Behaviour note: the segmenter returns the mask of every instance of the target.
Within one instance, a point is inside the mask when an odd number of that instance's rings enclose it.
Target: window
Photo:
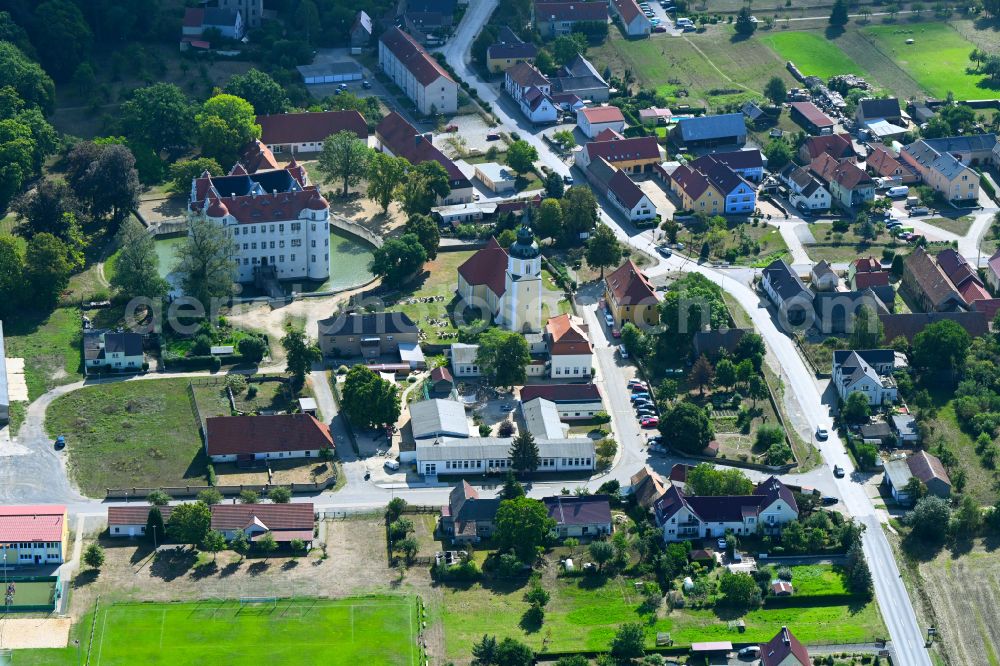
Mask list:
[[[275,231],[275,225],[273,224],[272,223],[269,227],[269,231],[270,233],[274,233]]]
[[[254,234],[256,234],[256,226],[254,225],[253,224],[250,228],[250,232]]]
[[[316,247],[316,242],[315,240],[311,240],[311,247],[314,248]]]
[[[282,264],[285,260],[285,255],[281,254],[283,255],[279,255],[279,260]]]
[[[315,263],[316,261],[316,255],[314,254],[312,255],[311,256],[311,262]]]
[[[286,226],[282,223],[278,225],[278,229],[279,233],[284,233],[284,226]]]
[[[256,250],[257,248],[257,243],[255,242],[253,243],[251,243],[251,248],[252,250]]]
[[[295,222],[290,224],[290,229],[292,232],[296,232],[301,231],[301,223]]]
[[[243,265],[245,266],[249,264],[249,259],[247,258],[243,258]]]
[[[280,240],[279,243],[279,248],[284,248],[285,246],[285,242],[284,240]]]
[[[290,260],[291,262],[295,262],[296,260],[296,256],[294,253],[290,255]]]
[[[302,243],[301,239],[292,239],[291,242],[291,247],[300,247]]]

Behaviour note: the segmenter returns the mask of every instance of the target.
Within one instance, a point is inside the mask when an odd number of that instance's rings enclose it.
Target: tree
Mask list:
[[[241,530],[236,532],[236,533],[229,545],[230,549],[240,555],[242,560],[249,550],[250,544],[246,534]]]
[[[705,411],[691,402],[682,401],[676,404],[666,412],[660,422],[660,430],[676,450],[687,453],[700,454],[714,437],[714,433]]]
[[[11,236],[0,236],[0,320],[22,313],[20,309],[22,302],[30,299],[29,295],[24,292],[24,254],[17,239]]]
[[[194,544],[201,543],[205,535],[209,531],[211,523],[211,512],[209,506],[203,502],[182,503],[173,507],[167,525],[167,532],[170,537],[181,543]]]
[[[918,500],[913,510],[906,515],[907,522],[912,528],[915,536],[929,543],[936,544],[942,543],[947,535],[947,527],[950,521],[950,510],[946,501],[936,496],[928,495]]]
[[[751,15],[750,10],[747,6],[743,6],[739,11],[735,23],[735,30],[737,34],[742,36],[747,37],[753,34],[757,27],[757,23]]]
[[[869,566],[864,555],[861,540],[857,539],[850,546],[847,553],[847,561],[845,566],[848,587],[853,593],[858,594],[870,599],[873,593],[873,581]]]
[[[512,470],[508,470],[506,474],[504,484],[500,494],[501,499],[513,499],[525,496],[525,489],[517,480]]]
[[[492,666],[497,664],[496,649],[497,651],[497,642],[494,636],[484,635],[481,640],[473,644],[472,651],[474,666]]]
[[[587,44],[585,36],[579,33],[575,33],[568,35],[564,35],[556,38],[552,44],[551,50],[555,63],[560,66],[564,66],[570,64],[577,56],[586,52]]]
[[[866,422],[870,413],[870,408],[868,398],[864,393],[855,391],[850,394],[844,404],[842,411],[842,415],[847,422],[857,424]]]
[[[124,145],[110,144],[101,146],[95,160],[91,162],[83,176],[74,183],[74,189],[82,201],[86,202],[90,212],[94,217],[110,219],[112,228],[117,227],[128,213],[137,207],[141,190],[135,159],[131,151]]]
[[[93,34],[78,6],[70,0],[49,0],[37,6],[34,13],[33,43],[50,45],[38,50],[39,59],[47,72],[55,79],[61,81],[69,81],[79,64],[89,60],[93,43]]]
[[[383,379],[375,372],[363,365],[355,365],[348,372],[345,379],[343,391],[343,404],[345,412],[355,426],[371,428],[393,424],[398,420],[400,412],[400,401],[399,392],[394,384]]]
[[[178,86],[168,83],[157,83],[152,85],[136,88],[125,102],[118,108],[118,120],[122,131],[129,139],[141,142],[155,151],[182,149],[190,145],[191,138],[194,134],[194,112],[191,102]],[[187,188],[190,188],[190,178],[187,182]],[[211,172],[218,174],[222,170]]]
[[[421,214],[429,214],[438,199],[444,199],[450,192],[450,181],[448,173],[438,161],[426,161],[412,167],[408,170],[405,180],[398,189],[397,196],[400,201],[403,212],[408,215]]]
[[[647,345],[648,341],[645,333],[631,322],[626,322],[621,329],[621,337],[622,343],[628,353],[634,356],[641,357],[645,355]]]
[[[404,233],[409,234],[414,234],[418,238],[421,245],[424,249],[428,259],[432,260],[436,258],[440,241],[440,230],[435,220],[427,215],[416,214],[408,218],[404,228]]]
[[[247,336],[239,340],[237,344],[237,351],[244,360],[251,363],[258,363],[263,359],[267,351],[267,344],[263,338],[255,336]]]
[[[914,337],[913,346],[913,358],[916,366],[929,370],[955,372],[963,366],[967,351],[971,343],[971,339],[967,331],[955,322],[950,320],[942,320],[929,325]]]
[[[612,657],[620,662],[626,662],[643,656],[644,652],[645,632],[643,626],[638,623],[627,623],[619,626],[610,646],[610,653]]]
[[[703,396],[705,387],[711,385],[714,377],[715,371],[707,357],[703,353],[695,362],[692,367],[689,378],[691,383],[699,387],[699,391]]]
[[[563,225],[562,217],[563,213],[559,200],[554,198],[547,198],[542,200],[537,214],[534,221],[534,230],[540,239],[551,238],[555,239],[562,235]]]
[[[530,363],[530,352],[527,341],[518,333],[490,327],[479,336],[479,347],[476,357],[476,362],[482,374],[495,387],[510,387],[523,384],[525,380],[525,366]]]
[[[150,492],[147,496],[147,502],[155,506],[165,506],[169,504],[172,498],[162,490],[157,489]]]
[[[163,543],[165,535],[165,527],[164,522],[160,508],[154,505],[150,509],[147,516],[145,531],[145,537],[149,540],[156,546]]]
[[[409,163],[405,158],[391,156],[379,151],[373,151],[369,157],[366,176],[367,186],[367,196],[378,204],[385,213],[405,179]]]
[[[12,87],[20,98],[29,106],[38,108],[42,113],[47,114],[52,113],[55,97],[54,82],[39,65],[25,56],[23,52],[13,44],[5,42],[0,42],[0,88],[8,86]]]
[[[239,502],[243,504],[256,504],[260,502],[260,496],[257,491],[249,489],[243,489],[239,495]]]
[[[72,250],[63,242],[49,233],[36,234],[28,243],[24,271],[24,276],[33,297],[33,305],[42,308],[54,307],[59,297],[69,284],[69,280],[75,266],[72,260]]]
[[[201,542],[200,549],[213,554],[213,563],[217,558],[217,553],[224,549],[226,545],[226,540],[223,534],[216,530],[209,530],[205,535]]]
[[[512,469],[516,472],[522,474],[535,472],[541,464],[541,460],[538,446],[533,436],[530,431],[526,430],[521,432],[513,439],[509,454]]]
[[[884,329],[880,319],[872,306],[865,304],[860,307],[853,321],[853,326],[850,339],[850,349],[876,349],[881,343],[884,333]]]
[[[688,494],[699,496],[731,496],[750,495],[753,491],[753,483],[738,469],[717,469],[709,463],[701,463],[688,471],[686,481]]]
[[[781,465],[792,459],[792,449],[783,441],[772,444],[765,452],[765,460],[766,464],[774,466]]]
[[[246,144],[261,137],[261,127],[256,122],[255,113],[251,104],[242,98],[233,95],[219,94],[207,100],[195,117],[197,132],[203,156],[215,158],[219,163],[225,165],[234,163],[239,153]]]
[[[184,243],[177,250],[177,270],[181,276],[181,286],[185,294],[200,302],[208,312],[213,299],[228,299],[235,291],[236,269],[232,258],[236,253],[236,244],[222,226],[203,217],[196,216],[190,219],[188,225],[188,234]]]
[[[538,154],[536,148],[524,140],[516,140],[508,148],[506,156],[506,162],[518,175],[522,175],[533,170],[533,164],[538,158]]]
[[[211,176],[219,176],[223,175],[223,170],[217,161],[211,158],[200,157],[188,160],[181,160],[169,166],[169,176],[171,183],[171,188],[174,192],[186,194],[190,192],[193,180],[199,177],[206,172]]]
[[[271,76],[252,67],[247,73],[234,75],[228,81],[224,89],[225,93],[241,98],[250,103],[257,115],[264,115],[279,114],[285,111],[290,104],[283,88]]]
[[[342,195],[347,196],[350,186],[356,185],[363,175],[367,173],[368,163],[372,150],[353,131],[343,130],[324,139],[323,149],[318,159],[317,169],[329,180],[336,179],[343,183]]]
[[[715,380],[718,385],[728,389],[736,384],[736,367],[731,360],[727,358],[723,358],[716,364],[715,371]]]
[[[542,607],[546,606],[550,599],[550,594],[540,584],[536,583],[524,594],[524,600],[530,604]]]
[[[773,104],[777,106],[781,105],[785,100],[787,96],[787,88],[783,80],[777,76],[770,78],[764,89],[764,93]]]
[[[221,493],[217,490],[213,488],[209,488],[199,492],[197,496],[198,501],[202,502],[209,506],[219,504],[223,499]]]
[[[292,374],[295,386],[300,387],[304,384],[305,375],[312,370],[312,365],[322,359],[322,354],[316,345],[309,343],[303,330],[289,326],[284,337],[280,341],[286,353],[286,371]]]
[[[498,551],[513,550],[521,561],[529,564],[533,562],[548,539],[550,531],[555,528],[555,521],[549,517],[544,504],[540,501],[525,497],[520,497],[515,499],[502,501],[496,513],[494,539]]]
[[[832,26],[841,28],[847,24],[849,20],[848,9],[848,4],[846,0],[835,0],[831,12],[829,19],[829,24]]]
[[[264,553],[265,557],[269,557],[271,553],[277,549],[278,545],[273,535],[269,532],[265,532],[255,543],[257,549]]]
[[[50,178],[41,181],[37,186],[14,200],[12,208],[18,219],[19,225],[14,229],[18,235],[28,239],[39,233],[49,233],[72,246],[83,245],[82,234],[78,224],[70,226],[69,222],[76,222],[82,214],[82,207],[74,192],[63,179]]]
[[[279,504],[285,504],[290,502],[292,497],[291,491],[288,487],[282,486],[277,486],[269,490],[268,498],[272,503]]]
[[[401,285],[421,268],[427,259],[426,251],[416,235],[407,233],[398,238],[388,240],[381,247],[376,249],[370,267],[373,274],[383,277],[384,283],[390,287],[397,287]]]
[[[535,661],[533,652],[530,647],[510,637],[506,637],[497,645],[496,654],[496,664],[499,666],[532,666]]]
[[[755,438],[755,449],[766,450],[777,444],[782,444],[785,440],[785,432],[779,425],[761,425],[758,429]]]
[[[603,566],[613,558],[615,553],[614,548],[610,542],[606,541],[594,541],[589,544],[588,551],[590,556],[597,565],[599,570],[603,570]]]
[[[779,169],[783,167],[792,161],[794,153],[792,148],[786,140],[778,138],[770,141],[764,149],[764,154],[768,161],[768,165],[775,164],[774,168]]]
[[[567,243],[574,244],[579,243],[585,234],[589,234],[595,227],[598,219],[597,210],[597,202],[592,191],[585,187],[574,187],[569,189],[561,200],[563,215],[563,226],[564,238]]]
[[[755,608],[761,604],[761,592],[753,577],[745,573],[731,573],[725,572],[720,579],[720,590],[723,596],[722,600],[724,604],[734,608],[745,609]]]
[[[170,285],[158,274],[158,259],[153,238],[135,218],[127,218],[121,226],[116,238],[116,243],[119,248],[118,256],[115,265],[115,271],[110,280],[111,286],[118,290],[125,298],[145,297],[151,299],[158,299],[166,295]]]
[[[903,491],[911,501],[912,504],[927,495],[927,491],[926,485],[917,477],[911,477],[903,487]]]
[[[600,224],[586,243],[586,259],[589,266],[601,268],[600,279],[604,279],[604,268],[617,265],[621,261],[622,253],[622,246],[612,230],[608,225]]]
[[[970,495],[964,495],[960,501],[958,509],[954,512],[950,525],[950,529],[952,536],[958,539],[971,539],[977,535],[983,523],[983,513],[980,507]]]
[[[545,197],[558,200],[562,198],[565,192],[565,185],[561,176],[556,171],[551,171],[545,176],[544,183]]]
[[[105,553],[103,548],[97,543],[91,543],[85,550],[83,559],[86,565],[94,569],[99,569],[105,563]]]
[[[398,497],[394,497],[387,503],[386,514],[386,521],[391,523],[401,516],[406,508],[407,504],[405,499]]]

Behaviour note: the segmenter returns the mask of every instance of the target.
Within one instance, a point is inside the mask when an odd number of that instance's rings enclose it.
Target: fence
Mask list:
[[[215,490],[224,496],[238,496],[243,490],[250,490],[265,495],[272,487],[286,487],[293,493],[318,493],[333,487],[337,482],[337,474],[334,474],[324,482],[314,483],[266,484],[224,485],[211,486],[207,485],[148,488],[135,487],[122,489],[106,488],[106,499],[121,499],[125,500],[134,499],[144,500],[153,490],[159,490],[174,498],[181,497],[193,497],[205,490]]]

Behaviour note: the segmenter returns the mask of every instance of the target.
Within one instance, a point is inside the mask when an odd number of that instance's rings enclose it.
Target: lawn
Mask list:
[[[802,73],[826,79],[834,75],[852,73],[864,76],[866,72],[832,41],[817,32],[780,32],[761,36],[760,40],[773,49],[782,59],[794,62]]]
[[[206,460],[188,392],[188,379],[126,381],[87,387],[56,398],[47,412],[46,429],[51,436],[66,435],[70,474],[87,496],[100,497],[109,487],[158,487],[203,483]]]
[[[851,261],[862,255],[868,255],[881,256],[882,250],[888,248],[896,250],[907,247],[905,243],[900,243],[887,233],[882,234],[872,241],[865,240],[856,234],[853,227],[843,232],[834,232],[832,223],[824,222],[818,222],[810,225],[811,233],[816,242],[804,246],[811,260],[817,262],[824,259],[832,263],[843,263]]]
[[[435,260],[425,264],[422,276],[401,291],[396,306],[386,301],[386,308],[401,311],[407,314],[427,336],[427,343],[438,343],[448,339],[439,336],[457,332],[451,314],[456,296],[458,267],[472,255],[472,250],[460,252],[440,252]],[[432,297],[438,299],[429,303],[421,301]],[[433,325],[427,320],[435,320]]]
[[[976,453],[974,440],[959,427],[952,402],[949,398],[938,410],[931,424],[937,440],[946,442],[948,447],[958,457],[958,467],[964,470],[967,476],[965,492],[982,505],[992,505],[998,497],[992,472],[984,468],[979,457]],[[941,403],[935,398],[936,405]]]
[[[295,401],[290,401],[282,390],[284,384],[280,382],[269,381],[249,383],[248,389],[234,396],[237,410],[246,413],[255,413],[265,410],[285,411],[292,407]],[[202,418],[218,416],[230,416],[232,411],[223,380],[215,384],[212,379],[202,382],[195,378],[194,383],[194,393]],[[249,386],[257,387],[254,397],[250,397]]]
[[[792,573],[792,583],[794,587],[794,595],[798,597],[841,594],[849,593],[845,584],[843,572],[839,567],[828,565],[802,565],[791,567]]]
[[[82,379],[82,354],[81,350],[82,330],[79,309],[66,307],[57,309],[39,319],[27,313],[22,316],[4,321],[4,330],[7,358],[25,358],[25,377],[29,392],[29,398],[33,400],[56,386],[74,382]]]
[[[972,216],[965,215],[957,218],[937,217],[923,220],[927,223],[956,234],[963,237],[969,230],[975,218]]]
[[[254,663],[315,663],[352,665],[362,663],[413,666],[422,660],[416,637],[418,608],[414,598],[384,596],[367,598],[279,600],[276,604],[241,606],[237,600],[172,603],[142,603],[102,606],[99,611],[91,644],[83,646],[88,653],[86,661],[95,666],[111,666],[121,664],[220,664],[245,662],[252,652]],[[45,661],[33,661],[32,651],[19,652],[15,663],[76,663],[77,650],[70,647],[63,650],[44,650]]]
[[[594,578],[560,578],[545,584],[551,595],[541,630],[528,633],[518,624],[528,605],[523,599],[524,588],[506,585],[491,590],[477,584],[465,589],[444,587],[443,614],[447,657],[456,659],[467,658],[472,644],[485,633],[517,638],[540,650],[543,646],[547,651],[606,649],[619,625],[628,622],[642,622],[646,628],[647,645],[654,646],[656,632],[669,632],[677,645],[687,645],[699,641],[724,640],[749,642],[769,640],[784,625],[793,627],[797,637],[805,643],[828,641],[831,634],[846,642],[858,642],[886,636],[886,632],[874,601],[853,611],[846,606],[821,606],[755,610],[745,615],[746,633],[739,634],[711,610],[676,610],[653,619],[639,612],[643,599],[628,579],[612,579],[602,584]]]
[[[788,253],[788,249],[779,229],[763,224],[755,225],[730,218],[728,222],[728,233],[720,244],[712,248],[709,257],[716,261],[727,261],[736,265],[748,265],[756,267],[764,267],[776,259],[780,259]],[[694,234],[686,229],[678,235],[678,240],[684,242],[696,251],[703,246],[707,234]],[[755,251],[741,254],[741,234],[745,234],[750,243],[750,248],[755,241],[759,246],[759,252]]]
[[[945,98],[950,91],[958,100],[992,98],[997,94],[980,84],[985,77],[965,71],[971,64],[968,57],[974,46],[950,26],[944,23],[909,23],[905,24],[870,26],[860,32],[887,58],[895,62],[925,89],[936,97]],[[906,39],[913,39],[915,43],[907,44]]]

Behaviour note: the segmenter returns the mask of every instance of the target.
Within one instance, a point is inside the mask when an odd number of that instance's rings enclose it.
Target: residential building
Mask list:
[[[417,441],[415,459],[418,473],[428,477],[436,477],[440,475],[459,475],[463,476],[504,473],[511,469],[510,454],[513,438],[477,437],[465,439],[442,437],[435,440]],[[537,440],[541,461],[537,472],[589,472],[595,468],[594,441],[588,438],[567,438],[569,439]]]
[[[284,169],[261,170],[251,174],[238,162],[227,176],[213,177],[206,171],[192,182],[188,208],[188,216],[201,216],[222,227],[235,243],[236,281],[246,283],[264,279],[325,281],[329,276],[330,267],[329,244],[330,240],[329,205],[316,186],[310,183],[306,170],[293,159]]]
[[[335,111],[273,114],[256,116],[256,121],[262,128],[260,141],[273,153],[286,153],[322,152],[324,140],[341,131],[350,131],[360,139],[367,141],[368,135],[368,126],[364,118],[357,110]]]
[[[428,115],[449,114],[457,111],[458,85],[447,71],[412,37],[397,27],[391,27],[383,33],[379,42],[379,65],[382,70],[414,103],[421,114]]]
[[[730,114],[699,116],[680,119],[670,133],[671,140],[676,144],[687,149],[694,147],[726,145],[730,144],[743,145],[746,141],[746,127],[743,113],[730,113]]]
[[[887,285],[879,287],[872,287],[859,291],[818,291],[813,294],[813,322],[819,332],[826,334],[834,334],[849,333],[853,331],[854,323],[861,308],[867,307],[879,315],[891,313],[894,309],[895,291],[893,287]]]
[[[570,33],[576,24],[582,22],[599,22],[608,23],[608,3],[599,1],[587,2],[540,2],[536,0],[533,6],[533,15],[536,28],[543,37],[552,38]]]
[[[894,499],[901,504],[912,504],[916,500],[905,489],[911,478],[917,478],[923,483],[929,494],[944,498],[950,497],[951,491],[951,482],[948,474],[939,458],[925,451],[918,451],[904,459],[891,460],[885,463],[885,473],[884,482],[888,487]]]
[[[859,433],[863,443],[873,444],[880,447],[888,444],[892,437],[892,433],[889,424],[884,421],[878,421],[873,423],[866,423],[861,425],[859,429]]]
[[[892,414],[891,421],[892,430],[896,437],[899,444],[903,446],[910,446],[918,443],[920,439],[919,428],[913,416],[909,414]]]
[[[935,256],[935,260],[968,305],[978,301],[990,300],[990,296],[977,272],[962,255],[952,248],[946,248]]]
[[[758,148],[723,152],[714,152],[710,154],[714,160],[723,164],[748,181],[759,184],[763,179],[767,160]]]
[[[946,312],[966,309],[967,303],[935,259],[920,246],[904,258],[902,286],[921,308],[928,312]]]
[[[673,115],[669,108],[653,107],[639,110],[640,123],[645,126],[666,126],[672,121]]]
[[[541,499],[548,513],[548,517],[555,521],[554,535],[558,538],[563,539],[568,537],[579,538],[592,538],[610,535],[612,531],[612,522],[609,498],[605,495],[590,495],[584,496],[558,495]]]
[[[652,30],[652,24],[650,20],[639,7],[636,0],[610,0],[610,8],[613,16],[620,24],[626,36],[631,37],[645,37],[650,35]]]
[[[683,210],[697,212],[702,212],[714,215],[721,214],[725,211],[724,196],[712,182],[701,172],[689,165],[681,164],[670,175],[669,185],[671,190],[679,199]]]
[[[799,511],[792,491],[774,476],[758,484],[751,495],[739,496],[688,496],[679,485],[670,484],[666,491],[654,504],[654,515],[657,526],[662,528],[665,542],[672,542],[724,536],[729,530],[738,535],[751,535],[759,533],[779,533],[782,525],[798,518]]]
[[[811,268],[810,273],[811,283],[814,290],[819,291],[836,291],[839,285],[839,277],[827,260],[822,260]]]
[[[107,511],[108,533],[110,537],[136,537],[145,536],[149,511],[153,508],[151,504],[127,504],[123,506],[109,506]],[[164,523],[166,525],[173,508],[169,505],[155,507],[160,511]]]
[[[607,128],[619,132],[624,131],[625,121],[624,116],[619,108],[614,106],[601,106],[595,107],[583,108],[577,111],[577,124],[583,134],[592,140],[601,132]]]
[[[814,296],[791,266],[781,259],[776,259],[763,270],[761,278],[761,286],[771,302],[787,320],[789,324],[800,325],[807,322],[807,318],[812,317],[814,313],[812,300]]]
[[[704,355],[714,362],[724,355],[733,355],[736,351],[740,342],[747,333],[751,332],[751,329],[733,328],[714,330],[705,330],[695,333],[692,339],[692,347],[694,359]]]
[[[545,335],[550,357],[550,376],[559,379],[571,377],[576,378],[590,378],[593,362],[593,347],[588,336],[588,328],[579,317],[575,317],[569,314],[563,314],[549,319],[545,327]]]
[[[849,265],[847,278],[851,290],[862,290],[870,287],[885,286],[889,284],[889,272],[882,267],[881,262],[874,257],[856,259]]]
[[[318,322],[318,344],[324,356],[343,358],[362,356],[368,359],[376,359],[384,355],[397,353],[408,345],[419,345],[419,329],[406,313],[400,312],[383,312],[373,313],[357,313],[353,312],[339,313]]]
[[[447,399],[430,399],[409,403],[410,421],[413,438],[418,441],[441,437],[462,438],[467,438],[471,436],[471,430],[462,403]]]
[[[354,22],[350,30],[349,36],[352,53],[360,53],[360,49],[368,46],[371,40],[373,29],[372,19],[367,12],[360,10],[357,14]]]
[[[429,394],[433,397],[446,397],[451,395],[455,387],[455,384],[453,376],[446,366],[440,366],[435,368],[431,371],[429,383]]]
[[[5,344],[2,321],[0,321],[0,423],[5,423],[9,421],[10,403],[8,379],[6,365]]]
[[[850,161],[838,161],[828,153],[824,153],[810,163],[810,168],[813,173],[827,184],[832,201],[849,210],[866,202],[874,200],[875,192],[875,184],[873,179],[863,170]]]
[[[529,228],[523,225],[518,230],[516,242],[506,252],[493,237],[487,246],[475,253],[458,268],[457,292],[467,306],[474,306],[490,313],[497,324],[509,330],[525,333],[536,333],[542,331],[541,316],[542,291],[541,274],[541,254]]]
[[[906,125],[907,123],[897,98],[867,98],[858,101],[855,113],[855,119],[859,126],[864,126],[869,123],[881,120],[898,125]]]
[[[747,100],[741,107],[741,112],[748,121],[754,123],[763,116],[765,115],[763,110],[758,104],[751,100]]]
[[[521,63],[533,64],[537,53],[537,48],[534,44],[526,43],[512,30],[504,25],[497,36],[497,41],[487,49],[487,67],[490,72],[495,74],[505,71],[511,67]]]
[[[836,123],[810,101],[797,101],[790,104],[791,109],[790,114],[792,120],[803,126],[808,132],[816,134],[830,134]]]
[[[531,63],[524,62],[516,64],[505,71],[504,80],[504,88],[514,101],[520,104],[530,89],[534,88],[545,94],[551,93],[551,81]]]
[[[969,140],[976,137],[948,137],[936,139],[920,139],[904,147],[900,153],[901,160],[919,173],[924,183],[943,195],[948,201],[969,201],[978,199],[980,178],[978,172],[970,166],[976,146],[970,146]]]
[[[3,549],[3,559],[6,567],[47,565],[45,564],[61,564],[64,560],[68,538],[67,507],[60,505],[19,505],[17,506],[0,506],[0,544],[4,544]]]
[[[104,330],[90,329],[85,329],[83,335],[83,349],[85,364],[85,372],[96,371],[116,372],[141,371],[145,363],[142,335],[130,332],[116,333]]]
[[[498,213],[499,207],[497,202],[476,202],[432,207],[431,212],[440,225],[454,228],[462,224],[469,224],[492,218]]]
[[[206,453],[213,463],[236,462],[241,465],[253,465],[254,461],[293,458],[319,458],[323,449],[334,452],[334,442],[328,426],[308,414],[281,414],[276,415],[212,417],[205,419],[205,443]]]
[[[476,543],[485,538],[489,538],[493,533],[495,517],[502,498],[480,498],[479,493],[464,479],[449,492],[448,504],[442,507],[439,518],[439,528],[444,535],[450,538],[453,543],[460,544]]]
[[[866,162],[866,169],[874,176],[897,179],[900,184],[907,185],[919,182],[919,177],[909,165],[902,162],[893,155],[883,145],[875,144],[868,156]]]
[[[264,18],[264,0],[219,0],[219,8],[225,10],[234,10],[240,13],[246,26],[250,28],[255,28],[260,27]]]
[[[788,628],[783,626],[779,632],[769,642],[760,644],[760,666],[811,666],[813,662],[806,647],[796,638]]]
[[[280,504],[216,504],[211,506],[211,529],[220,532],[228,542],[235,538],[241,531],[252,545],[257,543],[268,533],[279,545],[286,546],[297,540],[302,541],[308,550],[313,545],[315,524],[315,512],[313,503],[294,503]]]
[[[453,376],[461,378],[464,377],[476,377],[481,376],[481,372],[476,360],[478,352],[479,346],[474,344],[458,343],[452,343],[450,351],[450,360]]]
[[[756,192],[754,187],[738,173],[724,162],[710,154],[701,157],[690,163],[689,167],[702,174],[723,197],[725,215],[745,215],[753,212],[756,206]]]
[[[593,418],[596,414],[605,410],[599,391],[595,384],[546,384],[542,385],[526,385],[520,389],[519,398],[523,404],[538,398],[542,398],[556,404],[561,420],[585,420]]]
[[[182,24],[181,50],[185,50],[190,46],[197,48],[211,48],[211,43],[203,39],[206,30],[218,31],[220,37],[231,40],[239,40],[243,38],[246,32],[246,25],[245,16],[238,10],[223,6],[204,8],[186,8]]]
[[[789,189],[789,202],[800,210],[818,212],[825,211],[830,208],[832,201],[830,194],[824,184],[820,181],[808,170],[793,163],[788,163],[779,174],[779,178]]]
[[[652,220],[658,216],[655,206],[649,197],[642,190],[624,171],[616,170],[609,182],[606,194],[613,205],[627,217],[630,221],[638,223]]]
[[[571,62],[563,66],[556,77],[551,78],[552,88],[551,92],[553,101],[566,107],[572,106],[573,111],[580,107],[572,99],[577,98],[588,103],[599,104],[607,101],[609,97],[609,85],[589,60],[578,54]]]
[[[891,342],[900,337],[912,344],[915,336],[931,324],[944,320],[953,321],[961,326],[973,338],[985,335],[989,330],[990,321],[982,311],[973,310],[968,312],[960,311],[879,315],[879,319],[882,324],[884,332],[884,339]]]
[[[602,141],[595,141],[586,143],[581,151],[576,154],[576,164],[582,169],[587,169],[590,164],[598,158],[602,158],[615,167],[627,173],[638,173],[647,172],[662,161],[661,152],[655,137],[634,137],[630,138]]]
[[[898,390],[893,376],[895,357],[893,349],[878,349],[876,350],[840,350],[834,352],[832,382],[841,400],[846,402],[851,393],[859,392],[866,396],[869,406],[881,406],[890,404],[898,400]]]
[[[658,302],[654,289],[648,277],[628,258],[620,267],[605,276],[605,299],[608,310],[611,314],[616,325],[620,327],[630,322],[643,330],[660,324]]]
[[[475,177],[483,183],[483,185],[496,194],[501,195],[513,193],[516,189],[516,175],[507,167],[494,162],[479,163],[474,166]]]
[[[631,477],[631,492],[636,499],[636,503],[648,512],[651,512],[656,501],[665,494],[667,486],[662,478],[648,466],[644,466],[641,470]]]
[[[828,154],[838,161],[847,161],[855,163],[859,157],[849,134],[840,133],[814,137],[808,137],[799,150],[799,157],[802,162],[809,163],[824,154]]]
[[[431,134],[421,135],[417,129],[396,112],[391,112],[381,120],[376,129],[376,148],[389,155],[406,158],[411,164],[415,165],[428,161],[435,161],[442,165],[448,174],[450,191],[447,196],[438,198],[437,205],[454,205],[474,202],[474,189],[472,183],[458,167],[433,144]]]

